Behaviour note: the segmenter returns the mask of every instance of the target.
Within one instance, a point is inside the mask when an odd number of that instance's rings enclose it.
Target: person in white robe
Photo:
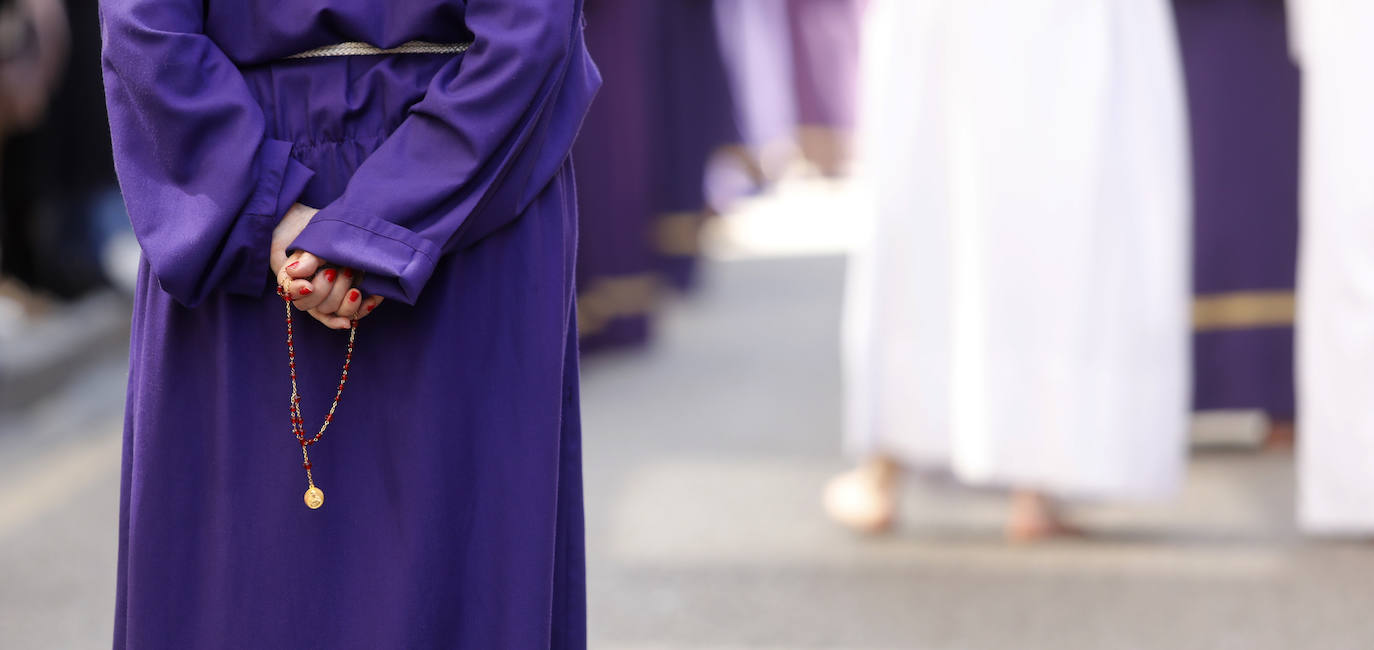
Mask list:
[[[1021,541],[1070,531],[1056,506],[1065,499],[1150,499],[1168,496],[1181,484],[1188,422],[1189,241],[1185,108],[1175,34],[1167,0],[872,0],[865,20],[858,174],[862,215],[872,217],[871,228],[851,262],[845,322],[846,446],[861,465],[829,482],[824,505],[835,520],[865,531],[892,527],[901,469],[925,467],[946,469],[967,483],[1011,489],[1007,535]]]
[[[1294,32],[1291,39],[1302,73],[1303,113],[1297,341],[1298,357],[1298,517],[1301,528],[1309,533],[1367,536],[1374,532],[1374,116],[1374,2],[1346,0],[1289,0]]]

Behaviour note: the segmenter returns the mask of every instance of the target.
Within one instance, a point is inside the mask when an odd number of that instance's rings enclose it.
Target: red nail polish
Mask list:
[[[373,310],[375,306],[375,304],[370,304],[366,306],[366,311],[369,312]]]
[[[347,278],[352,278],[353,276],[353,272],[350,268],[345,268],[343,271],[344,276]]]
[[[356,302],[360,299],[360,294],[357,290],[353,290],[349,292],[348,298],[350,302]]]
[[[302,286],[299,292],[302,296],[309,295],[314,292],[307,286]]]
[[[337,272],[333,269],[326,269],[324,273],[325,279],[329,282],[334,282],[337,276]]]
[[[294,268],[299,265],[299,261],[295,261],[290,264],[285,268],[289,270]]]

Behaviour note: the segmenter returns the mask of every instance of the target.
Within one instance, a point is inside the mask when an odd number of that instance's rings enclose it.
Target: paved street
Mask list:
[[[1139,648],[1221,649],[1358,648],[1374,645],[1374,544],[1300,540],[1291,524],[1293,478],[1290,457],[1239,450],[1199,452],[1184,493],[1173,505],[1129,508],[1082,505],[1071,511],[1077,521],[1098,532],[1094,537],[1025,548],[1008,547],[1000,539],[1002,504],[997,495],[963,490],[935,480],[913,481],[906,488],[902,529],[885,539],[864,540],[827,524],[818,508],[818,493],[828,475],[844,466],[837,453],[840,414],[837,343],[843,264],[838,254],[715,262],[707,268],[701,293],[668,305],[649,349],[586,359],[584,374],[591,647],[608,650],[737,648],[1090,649]],[[113,596],[118,454],[124,359],[113,350],[63,390],[0,417],[0,649],[108,648]]]

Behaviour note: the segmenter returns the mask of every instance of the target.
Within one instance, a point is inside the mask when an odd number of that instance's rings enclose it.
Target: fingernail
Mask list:
[[[285,268],[289,270],[294,269],[299,263],[299,261],[295,261],[290,264]]]
[[[302,286],[299,290],[300,295],[309,295],[314,292],[307,286]]]
[[[328,282],[334,282],[337,276],[337,272],[333,269],[327,269],[324,274],[325,278]]]
[[[369,312],[373,310],[375,306],[375,304],[370,304],[366,306],[366,311]]]
[[[344,276],[347,278],[352,278],[353,276],[353,272],[350,268],[345,268],[343,271]]]
[[[360,297],[360,292],[356,290],[352,290],[348,295],[349,302],[357,302]]]

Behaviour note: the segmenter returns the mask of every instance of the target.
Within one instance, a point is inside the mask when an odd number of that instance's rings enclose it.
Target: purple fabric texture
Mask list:
[[[847,130],[853,126],[858,67],[861,8],[858,0],[788,0],[788,23],[792,53],[794,86],[797,104],[797,118],[800,126],[815,126]]]
[[[711,212],[705,193],[705,178],[709,161],[724,146],[742,142],[714,16],[714,2],[710,0],[664,0],[654,4],[655,53],[658,66],[650,87],[657,104],[654,108],[653,149],[656,155],[654,190],[655,208],[661,219],[695,218],[698,222]],[[661,256],[660,269],[668,285],[683,290],[691,289],[696,281],[697,252],[691,248],[695,241],[665,242],[666,237],[658,236]],[[672,229],[678,234],[691,229]]]
[[[587,47],[599,65],[606,82],[591,106],[573,153],[580,162],[578,178],[580,226],[577,275],[583,352],[645,343],[649,336],[657,257],[652,240],[652,166],[654,162],[650,140],[649,57],[654,50],[651,31],[652,3],[636,0],[591,0],[587,6]]]
[[[709,211],[705,188],[708,161],[722,146],[740,141],[718,39],[711,0],[595,0],[587,6],[587,42],[606,76],[606,84],[590,111],[574,152],[583,163],[578,174],[581,221],[578,280],[583,352],[645,344],[651,333],[652,312],[661,286],[689,289],[695,281],[700,226]]]
[[[792,70],[788,0],[716,0],[714,8],[720,33],[724,64],[727,71],[741,133],[746,144],[757,148],[791,140],[797,123],[794,81]]]
[[[120,516],[115,648],[580,648],[586,645],[574,274],[577,213],[569,150],[600,79],[582,43],[580,5],[576,0],[313,0],[301,3],[210,0],[102,0],[103,65],[117,170],[144,257],[133,320]],[[299,445],[290,433],[283,305],[273,293],[267,258],[270,231],[296,199],[322,209],[294,246],[367,272],[362,288],[390,298],[360,324],[347,390],[326,437],[310,449],[315,479],[327,496],[322,510],[306,510]],[[297,366],[307,430],[319,425],[332,397],[348,336],[301,316],[296,327]],[[474,43],[466,54],[365,56],[283,61],[282,56],[328,44],[357,40],[388,48],[410,40]]]
[[[1251,291],[1290,292],[1295,287],[1298,226],[1298,152],[1300,91],[1298,70],[1290,58],[1283,0],[1175,0],[1175,8],[1189,101],[1194,187],[1194,293],[1201,298]],[[1294,415],[1293,327],[1267,324],[1200,330],[1194,340],[1194,406],[1198,409],[1257,409],[1288,419]]]

